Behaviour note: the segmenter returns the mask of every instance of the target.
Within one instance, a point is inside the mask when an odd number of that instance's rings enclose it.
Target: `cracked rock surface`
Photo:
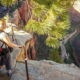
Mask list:
[[[76,66],[72,64],[73,65],[67,65],[69,64],[65,65],[67,64],[59,64],[55,62],[46,60],[40,61],[34,61],[28,60],[28,65],[29,79],[32,80],[80,80],[80,69],[76,67]],[[26,80],[26,73],[24,61],[23,63],[17,62],[16,69],[16,71],[12,76],[11,80]]]

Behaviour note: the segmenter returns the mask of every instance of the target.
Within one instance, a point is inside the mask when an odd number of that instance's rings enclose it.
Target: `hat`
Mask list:
[[[0,5],[0,19],[4,17],[8,12],[8,11],[7,7],[6,7],[2,5]]]

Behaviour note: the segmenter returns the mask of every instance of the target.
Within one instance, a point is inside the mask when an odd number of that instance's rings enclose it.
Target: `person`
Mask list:
[[[5,19],[0,19],[0,41],[2,42],[7,46],[9,46],[6,48],[0,48],[0,69],[3,65],[4,64],[5,64],[7,72],[7,75],[10,76],[11,76],[12,72],[11,64],[11,60],[10,62],[11,58],[9,53],[10,51],[8,49],[8,47],[11,48],[21,48],[23,46],[15,44],[14,44],[9,37],[5,32],[5,30],[8,26],[7,27]],[[6,54],[5,55],[5,53],[6,53]]]
[[[5,29],[9,26],[6,26],[6,23],[4,19],[0,19],[0,41],[4,42],[4,43],[10,47],[14,47],[12,48],[17,47],[18,48],[22,46],[18,45],[17,45],[13,43],[5,32]]]

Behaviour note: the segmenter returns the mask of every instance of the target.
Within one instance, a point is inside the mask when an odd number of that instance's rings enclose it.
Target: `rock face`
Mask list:
[[[28,60],[28,68],[29,76],[29,80],[80,80],[80,71],[78,67],[77,69],[77,67],[73,65],[59,64],[55,62],[51,61],[45,61],[47,60],[41,61],[32,61]],[[22,63],[17,62],[16,69],[17,69],[15,73],[12,75],[11,80],[26,80],[26,71],[25,73],[26,69],[25,71],[25,66],[24,62]]]
[[[26,25],[28,21],[31,17],[32,13],[32,8],[31,7],[30,0],[25,0],[21,7],[20,9],[19,7],[19,13],[24,25]]]
[[[70,14],[70,15],[71,21],[70,19],[72,27],[78,27],[79,29],[80,23],[80,0],[76,0],[74,3],[73,7],[69,10]]]
[[[32,35],[26,32],[22,31],[14,31],[14,43],[18,44],[19,45],[25,46],[26,41],[30,40],[32,37]],[[19,54],[21,50],[21,48],[13,48],[13,50],[11,54],[11,59],[12,67],[14,68],[16,63],[16,59]]]
[[[28,21],[31,17],[32,13],[32,8],[31,7],[30,0],[25,0],[19,9],[16,10],[13,15],[14,17],[12,20],[12,22],[16,24],[17,26],[21,26],[22,27],[23,25],[23,28],[25,24],[26,25]]]
[[[71,39],[71,43],[73,50],[73,54],[72,54],[77,65],[80,66],[80,48],[79,50],[80,44],[80,35],[79,37],[80,33],[80,0],[76,0],[74,3],[73,7],[70,9],[70,16],[71,20],[69,21],[71,21],[71,25],[73,29],[77,29],[76,35]]]

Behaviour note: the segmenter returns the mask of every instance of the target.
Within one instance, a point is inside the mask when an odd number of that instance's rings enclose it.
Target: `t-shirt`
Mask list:
[[[8,35],[4,32],[0,32],[0,40],[3,41],[3,39]]]
[[[3,39],[6,35],[6,33],[1,31],[0,32],[0,40],[3,41]],[[2,26],[2,21],[0,21],[0,29]]]
[[[2,27],[1,23],[0,25],[0,29]]]

